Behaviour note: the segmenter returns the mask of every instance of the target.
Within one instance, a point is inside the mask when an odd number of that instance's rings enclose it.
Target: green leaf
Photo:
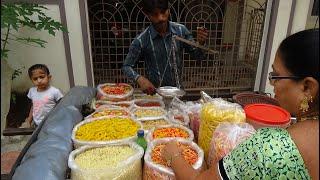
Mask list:
[[[8,54],[9,50],[6,49],[2,50],[1,48],[1,60],[6,59],[8,58]]]

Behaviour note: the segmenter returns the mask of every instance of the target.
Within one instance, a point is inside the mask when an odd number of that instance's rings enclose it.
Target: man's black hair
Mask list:
[[[47,75],[50,75],[50,72],[47,66],[43,64],[34,64],[36,65],[32,65],[28,70],[28,74],[31,79],[32,74],[32,70],[33,71],[37,69],[40,69],[44,71]]]
[[[151,13],[157,8],[161,10],[165,10],[169,9],[168,2],[168,0],[143,0],[142,10],[146,13],[149,14]]]

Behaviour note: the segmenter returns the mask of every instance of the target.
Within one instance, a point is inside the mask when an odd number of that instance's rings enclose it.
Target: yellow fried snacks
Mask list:
[[[75,157],[75,161],[77,165],[81,168],[86,169],[100,169],[110,167],[117,166],[118,163],[123,161],[127,159],[135,153],[135,151],[129,146],[107,146],[105,147],[93,148],[83,152]]]
[[[78,140],[89,141],[104,141],[121,139],[130,137],[135,136],[137,131],[140,127],[141,126],[130,118],[121,118],[113,117],[111,118],[106,118],[92,121],[88,123],[81,125],[77,130],[75,134],[75,138]]]
[[[211,141],[212,135],[217,126],[222,122],[232,122],[236,123],[241,122],[245,122],[245,118],[246,118],[242,108],[231,104],[231,103],[220,108],[218,104],[211,103],[207,103],[202,106],[200,114],[201,121],[199,131],[198,143],[200,147],[204,150],[205,159],[207,159]]]

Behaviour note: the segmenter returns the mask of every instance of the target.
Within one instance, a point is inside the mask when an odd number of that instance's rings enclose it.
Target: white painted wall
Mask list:
[[[273,70],[271,69],[272,64],[273,64],[276,52],[282,40],[286,38],[287,34],[287,30],[289,21],[291,7],[292,5],[292,0],[280,0],[280,1],[276,23],[271,53],[270,59],[268,67],[268,73]],[[310,0],[296,0],[296,4],[292,25],[291,34],[301,30],[305,29],[310,4]],[[266,83],[266,87],[264,91],[267,93],[270,93],[274,97],[273,88],[269,83],[268,80]]]
[[[292,27],[291,34],[293,34],[300,31],[305,30],[306,25],[309,14],[309,7],[313,0],[306,0],[300,1],[302,0],[296,0],[296,5],[295,9],[294,18],[292,23]],[[311,10],[310,8],[310,12],[311,14]]]
[[[67,23],[69,34],[69,39],[71,55],[73,70],[75,85],[80,85],[87,86],[87,77],[85,64],[85,60],[83,42],[81,24],[81,18],[87,18],[85,17],[80,17],[79,2],[78,0],[67,0],[69,1],[64,1],[65,3],[66,15]]]
[[[19,31],[19,35],[24,36],[29,36],[42,39],[48,42],[45,48],[41,48],[24,45],[12,42],[8,45],[8,49],[12,50],[8,53],[9,61],[10,66],[16,69],[18,68],[25,67],[23,70],[23,74],[21,75],[13,81],[12,88],[14,91],[23,92],[28,90],[32,85],[27,74],[28,68],[34,64],[39,63],[46,64],[51,72],[53,78],[51,84],[56,87],[61,89],[64,93],[68,91],[70,87],[69,84],[69,77],[67,71],[66,57],[65,54],[63,36],[62,32],[57,32],[55,37],[51,36],[45,31],[36,31],[25,28],[23,28]],[[56,20],[61,22],[59,9],[59,5],[46,5],[47,9],[46,14]]]
[[[15,91],[22,92],[27,91],[32,85],[27,74],[27,71],[30,66],[37,63],[42,63],[47,65],[52,75],[52,85],[61,89],[64,93],[69,92],[70,86],[65,51],[63,36],[62,32],[57,32],[55,37],[51,36],[45,31],[34,31],[26,28],[19,30],[19,35],[24,36],[38,37],[48,42],[45,48],[40,48],[18,44],[19,43],[11,43],[8,47],[8,49],[12,50],[9,54],[9,64],[15,69],[25,67],[23,70],[23,74],[13,81],[12,89]],[[73,72],[75,85],[87,86],[87,79],[82,35],[81,22],[81,18],[87,18],[85,17],[80,17],[79,2],[78,0],[67,0],[69,1],[64,1],[65,5],[66,16],[68,31]],[[48,8],[47,15],[60,22],[61,22],[59,6],[57,5],[44,5]]]

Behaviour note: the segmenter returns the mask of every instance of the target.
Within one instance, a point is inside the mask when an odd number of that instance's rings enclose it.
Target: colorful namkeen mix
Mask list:
[[[169,124],[168,121],[167,121],[163,119],[158,119],[154,120],[149,120],[141,121],[142,124],[144,129],[147,130],[149,130],[155,127],[162,125],[167,125]]]
[[[159,128],[154,130],[152,135],[153,139],[163,138],[170,137],[177,137],[188,138],[189,136],[188,132],[180,128],[176,127],[165,127],[163,128]]]
[[[109,95],[123,95],[128,93],[132,88],[127,84],[123,83],[118,83],[120,84],[110,85],[106,85],[103,87],[102,88],[103,92]]]
[[[183,156],[186,161],[191,165],[195,164],[198,159],[198,155],[197,153],[191,146],[178,143],[179,148],[180,146],[182,156]],[[157,144],[152,150],[151,154],[151,158],[154,163],[162,165],[168,167],[170,167],[164,159],[163,160],[161,154],[163,150],[163,149],[165,146],[165,144]]]
[[[134,116],[135,114],[136,118],[151,117],[159,117],[165,115],[165,112],[163,110],[159,109],[150,109],[140,108],[134,111]]]
[[[128,116],[130,115],[129,112],[125,111],[127,110],[121,109],[113,109],[109,108],[111,109],[106,109],[93,113],[92,117],[95,118],[105,116]]]

